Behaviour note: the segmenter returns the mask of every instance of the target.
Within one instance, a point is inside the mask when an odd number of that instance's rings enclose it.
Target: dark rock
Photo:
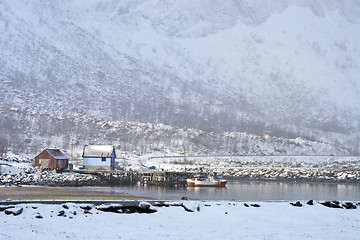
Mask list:
[[[17,216],[21,214],[23,210],[23,208],[17,209],[16,208],[14,209],[8,210],[10,209],[5,210],[5,214],[8,215],[13,214],[11,215]]]
[[[148,207],[149,208],[144,208],[137,206],[116,206],[113,205],[109,206],[101,206],[97,207],[97,210],[107,212],[120,213],[124,213],[128,214],[133,213],[153,213],[157,211]]]
[[[90,206],[80,206],[81,209],[86,210],[88,211],[92,209],[92,207]]]
[[[347,209],[357,209],[357,207],[354,203],[348,202],[347,202],[344,204],[341,205]]]
[[[181,204],[182,205],[179,205],[183,207],[185,211],[190,212],[194,212],[194,210],[187,208],[185,205]]]
[[[188,200],[188,197],[184,196],[186,197],[182,197],[181,200]]]
[[[105,212],[121,213],[123,212],[119,211],[120,209],[121,211],[122,206],[118,205],[120,206],[116,206],[110,205],[112,206],[101,206],[97,207],[97,211],[98,210]]]
[[[38,216],[35,216],[35,218],[40,219],[44,218],[40,215],[36,215]]]
[[[32,206],[32,209],[38,209],[38,207],[36,207]]]
[[[70,208],[68,206],[64,204],[65,205],[62,205],[63,208],[68,209]]]
[[[0,206],[0,212],[4,211],[8,209],[15,208],[15,206]]]
[[[129,214],[137,212],[134,210],[134,207],[129,206],[127,207],[123,207],[116,211],[116,213],[124,213]]]
[[[169,207],[172,205],[168,204],[167,204],[163,202],[156,202],[158,203],[154,203],[151,205],[158,207]]]
[[[156,210],[148,208],[144,208],[135,206],[125,206],[121,207],[122,212],[125,213],[152,213],[156,212]]]
[[[57,216],[64,216],[65,215],[65,211],[61,210]]]
[[[151,205],[152,204],[145,202],[143,202],[139,204],[139,207],[143,209],[149,209]]]
[[[297,203],[289,203],[293,206],[298,207],[302,207],[303,206],[300,201],[295,202]]]
[[[157,210],[149,208],[148,209],[144,209],[137,207],[135,207],[136,211],[139,213],[153,213],[157,212]]]
[[[332,208],[341,208],[342,210],[342,207],[340,206],[338,201],[334,201],[330,202],[331,201],[324,201],[326,202],[321,202],[319,203],[327,207]]]
[[[260,205],[258,204],[251,204],[251,206],[256,207],[260,207]]]
[[[306,203],[309,205],[313,205],[313,203],[314,205],[313,200],[310,200]]]
[[[329,201],[325,201],[327,202],[318,202],[322,205],[328,207],[330,207],[331,202]]]
[[[248,207],[250,206],[246,203],[244,203],[245,208],[246,207]]]

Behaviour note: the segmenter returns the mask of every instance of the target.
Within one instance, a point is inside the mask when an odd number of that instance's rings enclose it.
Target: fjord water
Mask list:
[[[355,201],[360,200],[360,183],[322,183],[300,182],[257,181],[248,181],[242,180],[240,181],[230,181],[225,188],[201,187],[168,187],[135,185],[131,186],[107,187],[91,187],[93,191],[102,191],[111,193],[123,193],[130,196],[142,196],[152,198],[168,200],[179,200],[183,197],[187,197],[190,200],[237,200],[241,201],[251,200],[255,201],[272,200],[308,200],[312,199],[317,200],[351,200]]]

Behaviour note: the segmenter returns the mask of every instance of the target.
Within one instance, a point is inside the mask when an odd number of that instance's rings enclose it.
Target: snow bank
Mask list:
[[[349,240],[358,238],[360,231],[357,224],[360,220],[359,208],[350,210],[344,209],[329,208],[317,202],[310,205],[305,202],[301,202],[301,207],[291,205],[289,202],[259,202],[255,203],[237,202],[186,202],[182,203],[191,208],[195,207],[193,212],[187,211],[175,204],[167,207],[154,207],[157,211],[150,214],[143,214],[137,213],[129,214],[99,211],[93,204],[77,204],[73,203],[59,204],[52,204],[26,203],[16,205],[16,209],[23,209],[21,214],[15,216],[11,214],[7,215],[3,209],[8,206],[0,204],[0,233],[1,239],[23,239],[25,235],[27,239],[57,239],[61,238],[76,239],[345,239]]]

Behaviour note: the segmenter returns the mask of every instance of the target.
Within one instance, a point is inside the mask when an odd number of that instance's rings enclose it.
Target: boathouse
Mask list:
[[[61,150],[57,149],[45,149],[39,154],[35,157],[35,164],[34,162],[35,167],[39,167],[43,169],[64,169],[68,168],[68,166],[69,158],[63,154]]]
[[[113,170],[116,164],[115,163],[116,154],[115,151],[115,147],[110,145],[85,145],[83,152],[82,159],[83,157],[83,164],[86,169],[91,170]]]

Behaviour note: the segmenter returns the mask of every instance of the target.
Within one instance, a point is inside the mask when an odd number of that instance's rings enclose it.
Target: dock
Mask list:
[[[186,179],[192,177],[193,177],[194,173],[190,172],[161,171],[157,170],[151,171],[145,170],[147,171],[130,171],[108,170],[73,170],[73,172],[84,174],[96,175],[100,180],[115,184],[117,183],[122,184],[134,184],[139,183],[143,185],[166,185],[181,186],[186,184]]]

